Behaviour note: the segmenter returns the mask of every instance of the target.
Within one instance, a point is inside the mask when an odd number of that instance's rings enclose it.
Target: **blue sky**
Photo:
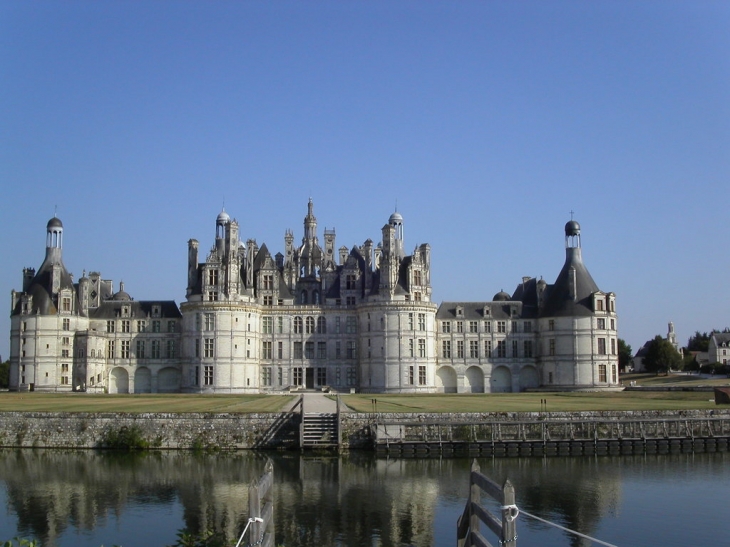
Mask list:
[[[336,228],[338,247],[379,240],[381,228],[395,208],[404,216],[406,250],[428,241],[432,248],[433,300],[488,300],[502,288],[511,293],[524,275],[554,281],[564,261],[564,225],[572,211],[582,227],[583,258],[601,290],[616,292],[620,335],[636,348],[674,322],[682,344],[695,331],[730,326],[728,195],[730,170],[730,3],[724,1],[526,1],[148,2],[0,1],[0,239],[4,260],[0,275],[6,310],[0,317],[0,356],[8,357],[10,290],[22,288],[22,267],[39,267],[44,257],[45,224],[56,212],[64,224],[64,263],[78,280],[83,271],[99,271],[138,299],[185,299],[187,239],[198,239],[204,252],[213,244],[216,217],[222,207],[240,222],[243,239],[254,238],[275,253],[282,250],[286,228],[300,240],[308,198],[313,198],[319,229]]]

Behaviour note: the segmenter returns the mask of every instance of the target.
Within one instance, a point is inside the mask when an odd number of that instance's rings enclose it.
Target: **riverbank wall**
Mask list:
[[[566,443],[573,443],[570,453],[588,453],[587,445],[605,442],[632,443],[632,452],[646,446],[646,441],[691,442],[699,448],[699,439],[711,439],[723,449],[722,439],[730,439],[730,409],[712,410],[654,411],[452,413],[356,413],[344,412],[340,414],[341,450],[360,449],[395,455],[426,452],[430,455],[457,453],[484,455],[501,455],[503,446],[505,455],[541,455],[540,446],[552,452],[551,443],[556,443],[556,449],[565,452]],[[296,412],[251,414],[175,413],[87,413],[1,412],[0,417],[0,447],[77,449],[110,448],[125,442],[153,449],[214,450],[269,449],[299,449],[300,414]]]

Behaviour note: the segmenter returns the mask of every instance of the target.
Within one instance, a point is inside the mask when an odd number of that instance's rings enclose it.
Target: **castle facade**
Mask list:
[[[284,235],[284,252],[272,256],[266,245],[241,239],[238,222],[223,211],[216,217],[214,245],[203,255],[197,240],[189,240],[186,300],[178,306],[174,301],[136,301],[125,291],[123,282],[115,293],[112,282],[94,271],[74,282],[62,261],[63,225],[55,216],[47,223],[46,256],[39,269],[24,268],[22,291],[11,291],[10,390],[75,391],[106,393],[273,393],[302,388],[379,393],[471,393],[516,392],[528,389],[570,390],[611,388],[618,385],[618,341],[614,294],[600,291],[583,263],[579,224],[572,220],[565,225],[566,262],[552,285],[530,277],[523,278],[511,295],[502,291],[484,302],[432,302],[430,245],[422,243],[408,256],[404,248],[404,218],[396,211],[382,228],[382,240],[376,245],[370,238],[360,246],[336,248],[334,230],[324,230],[321,243],[310,198],[300,245],[289,230]]]

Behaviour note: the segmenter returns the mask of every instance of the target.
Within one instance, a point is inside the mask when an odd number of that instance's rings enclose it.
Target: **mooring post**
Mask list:
[[[519,512],[516,505],[515,490],[510,481],[506,480],[503,487],[503,495],[502,524],[502,535],[500,545],[504,547],[516,547],[517,534],[516,531],[516,519]]]

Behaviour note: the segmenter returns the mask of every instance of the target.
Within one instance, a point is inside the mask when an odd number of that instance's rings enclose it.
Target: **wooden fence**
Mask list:
[[[441,455],[500,456],[583,455],[658,453],[681,451],[705,452],[728,451],[730,442],[730,417],[711,417],[705,418],[595,420],[577,421],[547,420],[464,423],[383,422],[375,423],[375,446],[377,452],[393,455],[400,453],[437,453]]]
[[[515,502],[515,491],[508,479],[502,487],[481,473],[479,464],[474,460],[471,467],[469,483],[469,496],[463,513],[458,520],[457,527],[457,547],[493,547],[480,532],[482,523],[497,536],[501,547],[516,547],[517,534],[515,521],[518,511]],[[481,497],[482,491],[501,504],[501,519],[495,516],[481,504]]]

